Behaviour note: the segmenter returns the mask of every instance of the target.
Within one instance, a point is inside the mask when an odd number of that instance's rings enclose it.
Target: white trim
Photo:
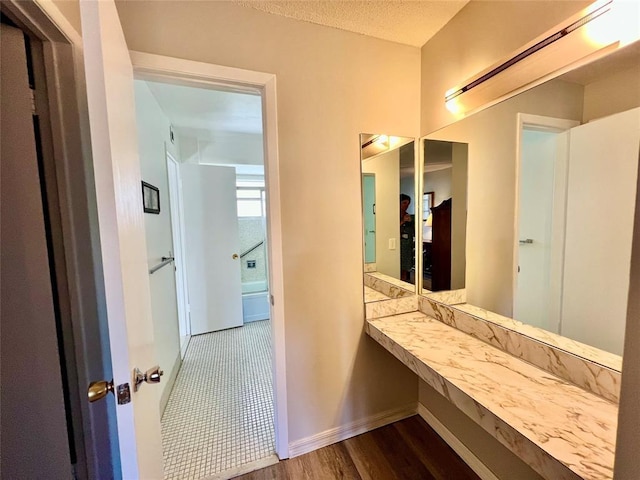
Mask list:
[[[167,173],[170,203],[171,221],[170,219],[172,236],[174,263],[175,269],[174,274],[176,285],[176,292],[178,311],[180,357],[184,359],[191,337],[190,309],[188,293],[188,283],[185,265],[185,243],[184,210],[182,188],[179,163],[169,151],[165,143],[165,153],[167,165]]]
[[[421,403],[418,403],[418,413],[425,421],[459,456],[482,480],[499,480],[497,476],[470,450],[448,429]]]
[[[289,451],[291,458],[316,450],[370,431],[375,429],[415,415],[417,410],[417,403],[412,403],[406,406],[386,411],[372,416],[321,432],[317,434],[292,442],[289,446]]]
[[[223,88],[240,91],[261,92],[263,107],[263,128],[265,167],[265,180],[267,195],[267,243],[270,293],[273,299],[271,310],[271,316],[274,387],[275,444],[276,452],[280,459],[289,458],[287,404],[284,299],[282,227],[280,196],[277,117],[276,78],[274,74],[246,70],[139,52],[130,51],[135,78],[160,81],[189,86],[197,86],[203,88]]]

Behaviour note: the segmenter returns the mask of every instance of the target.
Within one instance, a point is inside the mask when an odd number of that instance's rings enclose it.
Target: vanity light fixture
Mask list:
[[[583,61],[595,54],[608,52],[610,48],[616,49],[639,38],[638,26],[630,24],[637,22],[637,11],[631,11],[625,15],[621,14],[627,6],[619,0],[600,0],[539,37],[519,50],[514,54],[472,77],[460,86],[448,90],[445,95],[445,106],[454,114],[468,113],[478,108],[494,104],[507,96],[545,81],[552,75],[565,69],[567,65]],[[599,36],[592,33],[600,32]]]
[[[364,150],[365,148],[375,144],[375,146],[383,148],[387,148],[388,146],[388,141],[389,137],[386,135],[376,135],[369,139],[369,140],[362,144],[361,148]]]
[[[389,137],[386,135],[379,135],[375,141],[376,144],[381,147],[387,148],[389,143]]]

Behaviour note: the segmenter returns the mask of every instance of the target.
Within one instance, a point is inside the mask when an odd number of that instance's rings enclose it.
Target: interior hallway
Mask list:
[[[165,479],[200,479],[275,455],[273,417],[273,407],[270,321],[246,323],[241,327],[192,337],[162,419],[162,430]]]

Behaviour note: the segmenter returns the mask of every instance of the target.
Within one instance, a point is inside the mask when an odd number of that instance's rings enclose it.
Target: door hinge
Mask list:
[[[270,295],[270,302],[273,307],[275,303],[274,300],[274,296],[272,295]]]

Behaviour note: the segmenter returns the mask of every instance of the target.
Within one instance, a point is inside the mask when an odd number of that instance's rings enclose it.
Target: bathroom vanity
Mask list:
[[[611,101],[612,91],[640,91],[640,40],[626,45],[615,42],[599,47],[587,46],[583,56],[571,65],[561,64],[542,78],[528,78],[526,71],[510,91],[491,98],[492,84],[486,87],[486,98],[455,123],[418,140],[413,180],[401,168],[392,181],[400,183],[400,192],[427,201],[417,202],[413,211],[417,257],[413,267],[415,286],[376,268],[375,257],[364,265],[366,333],[450,402],[545,479],[613,479],[631,248],[636,207],[640,132],[640,95],[630,95],[621,102]],[[433,249],[425,249],[423,244],[447,237],[446,272],[434,272]],[[375,240],[386,247],[395,243],[380,232]],[[439,208],[447,207],[447,222],[435,221]],[[554,54],[529,61],[553,63]],[[504,76],[517,61],[500,70],[494,77]],[[368,220],[368,229],[376,231],[376,215]],[[545,40],[545,34],[518,53]],[[385,193],[375,189],[374,195],[380,202]],[[446,225],[446,231],[435,231],[437,225]],[[467,93],[462,87],[459,100]]]

